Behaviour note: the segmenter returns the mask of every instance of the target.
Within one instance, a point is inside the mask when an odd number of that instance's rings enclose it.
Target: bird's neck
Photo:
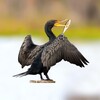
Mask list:
[[[56,37],[53,33],[51,29],[52,28],[46,27],[45,26],[45,31],[50,41],[54,40]]]

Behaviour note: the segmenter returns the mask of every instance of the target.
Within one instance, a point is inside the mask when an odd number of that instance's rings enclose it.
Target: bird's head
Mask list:
[[[53,34],[52,29],[54,27],[59,27],[60,26],[64,27],[63,33],[62,33],[63,35],[68,28],[70,24],[71,20],[66,19],[64,20],[52,20],[48,21],[45,25],[45,31],[47,35],[49,38],[49,40],[53,40],[57,37]]]
[[[66,26],[67,30],[70,24],[70,22],[71,20],[66,19],[64,20],[52,20],[48,21],[45,25],[45,27],[49,27],[47,28],[52,29],[53,27],[57,27],[62,26],[62,27]]]

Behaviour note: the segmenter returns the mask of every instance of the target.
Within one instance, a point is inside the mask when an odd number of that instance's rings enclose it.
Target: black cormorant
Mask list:
[[[19,52],[18,59],[19,63],[22,65],[22,69],[25,66],[31,65],[31,67],[25,72],[15,75],[14,75],[15,77],[19,76],[23,76],[31,74],[31,75],[40,74],[40,77],[42,81],[43,79],[42,74],[43,72],[47,79],[48,80],[50,80],[49,76],[47,75],[49,74],[47,74],[51,67],[52,66],[56,64],[56,63],[61,61],[62,59],[78,66],[83,67],[89,63],[86,58],[82,55],[76,47],[71,43],[69,41],[64,35],[64,33],[69,26],[71,21],[72,20],[69,20],[65,21],[67,20],[62,21],[58,20],[52,20],[48,21],[45,25],[45,31],[48,37],[49,37],[49,41],[43,45],[37,45],[33,43],[30,35],[27,35],[24,40],[24,42],[23,42]],[[63,33],[57,37],[53,34],[52,29],[55,26],[61,26],[65,27]],[[60,24],[63,22],[66,21],[66,23],[64,24]]]

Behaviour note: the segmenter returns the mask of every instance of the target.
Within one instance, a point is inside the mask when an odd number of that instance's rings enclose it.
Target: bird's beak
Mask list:
[[[54,26],[58,27],[59,26],[65,26],[64,22],[68,23],[67,22],[70,20],[66,19],[64,20],[57,20],[54,25]]]

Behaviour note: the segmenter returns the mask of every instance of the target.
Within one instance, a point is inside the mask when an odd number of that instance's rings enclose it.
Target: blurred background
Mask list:
[[[82,1],[78,0],[0,0],[0,35],[10,36],[13,35],[17,35],[19,36],[28,33],[30,33],[37,36],[43,34],[41,35],[46,36],[43,29],[46,21],[52,19],[63,19],[67,18],[72,20],[72,23],[71,28],[68,33],[68,36],[72,38],[76,38],[91,39],[96,39],[100,38],[100,28],[99,30],[100,24],[100,0],[86,0]],[[61,31],[57,29],[55,29],[56,31],[54,32],[58,35]]]
[[[5,100],[59,100],[100,100],[100,63],[99,65],[100,59],[100,0],[0,0],[0,55],[1,66],[0,71],[0,99]],[[49,73],[49,76],[57,82],[54,84],[38,84],[30,83],[29,80],[40,79],[38,75],[34,76],[28,76],[21,78],[14,78],[12,77],[13,75],[27,70],[28,67],[24,68],[26,69],[21,69],[20,65],[17,60],[20,47],[26,35],[31,34],[33,39],[33,42],[40,45],[48,41],[48,39],[44,31],[44,26],[47,21],[53,19],[62,20],[67,18],[72,20],[72,22],[67,32],[65,32],[65,36],[67,36],[72,43],[77,47],[88,60],[90,64],[84,68],[80,68],[67,62],[62,61],[56,65],[52,68],[51,69]],[[63,28],[57,28],[57,27],[52,29],[56,36],[57,36],[62,32]]]

